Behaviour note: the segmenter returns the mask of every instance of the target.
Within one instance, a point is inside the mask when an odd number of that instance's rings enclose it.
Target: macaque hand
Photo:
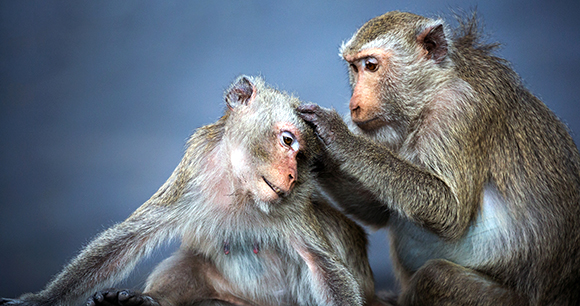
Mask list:
[[[315,104],[304,104],[297,107],[298,115],[309,124],[313,126],[316,134],[327,147],[332,146],[336,141],[341,133],[348,133],[348,129],[341,117],[334,109],[327,109]]]

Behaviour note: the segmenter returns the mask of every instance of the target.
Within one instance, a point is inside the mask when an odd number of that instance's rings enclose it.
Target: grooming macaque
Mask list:
[[[341,54],[348,64],[352,95],[349,106],[351,115],[346,124],[336,112],[313,105],[299,106],[300,115],[313,125],[324,146],[327,157],[319,168],[319,179],[326,192],[349,214],[372,226],[389,228],[392,257],[402,289],[399,299],[401,305],[580,305],[580,159],[578,151],[564,124],[537,98],[528,91],[506,61],[492,54],[495,46],[481,42],[475,16],[461,22],[454,34],[444,22],[407,13],[391,12],[366,22],[341,49]]]
[[[189,141],[185,156],[167,182],[145,203],[125,221],[105,231],[93,241],[41,292],[22,296],[19,300],[3,300],[0,305],[77,305],[89,299],[86,305],[189,305],[205,302],[245,305],[358,305],[378,303],[374,295],[374,284],[366,253],[366,234],[359,226],[313,194],[315,185],[311,171],[313,158],[320,150],[313,130],[295,113],[300,100],[269,87],[259,78],[240,77],[226,92],[225,99],[228,106],[223,117],[215,123],[198,129]],[[173,237],[182,238],[182,245],[175,254],[158,265],[148,279],[144,293],[138,293],[130,290],[104,289],[123,279],[139,261],[156,247]]]

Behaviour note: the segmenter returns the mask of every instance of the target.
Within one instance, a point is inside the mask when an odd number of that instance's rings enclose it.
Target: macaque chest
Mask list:
[[[232,289],[237,296],[255,299],[255,292],[260,292],[259,296],[264,298],[263,304],[274,304],[287,303],[292,304],[291,296],[296,296],[295,289],[291,285],[296,282],[296,278],[301,278],[301,274],[307,272],[307,268],[303,261],[297,256],[288,256],[288,249],[283,249],[276,243],[258,240],[238,239],[225,239],[221,252],[216,259],[216,265],[226,281],[230,284]],[[307,291],[302,293],[304,295],[308,295]]]

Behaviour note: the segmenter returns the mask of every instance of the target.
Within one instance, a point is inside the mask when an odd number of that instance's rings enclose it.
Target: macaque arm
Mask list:
[[[382,227],[386,225],[389,219],[390,211],[386,206],[381,204],[372,193],[367,190],[353,177],[347,173],[346,174],[333,159],[327,156],[322,156],[316,163],[314,170],[317,175],[317,182],[325,193],[334,202],[339,204],[338,206],[343,208],[344,212],[357,217],[368,225],[375,227]],[[366,210],[356,210],[360,207],[366,207]]]
[[[473,197],[478,191],[465,189],[464,194],[458,194],[459,188],[454,191],[444,179],[396,156],[387,147],[362,137],[352,134],[346,125],[335,111],[324,109],[316,105],[305,105],[298,108],[303,119],[314,125],[318,136],[326,146],[326,151],[340,166],[341,171],[357,181],[364,190],[370,192],[377,201],[364,203],[374,205],[373,209],[377,210],[381,207],[394,211],[412,220],[445,238],[452,239],[460,237],[468,226],[475,207],[472,203],[476,203]],[[370,207],[360,205],[360,209],[353,208],[349,212],[362,219]],[[462,181],[469,181],[472,176],[466,169],[455,168],[456,172],[463,172]],[[444,178],[448,181],[457,185],[453,178]]]
[[[442,259],[437,259],[429,261],[414,274],[408,285],[408,288],[399,299],[400,305],[435,305],[444,300],[452,301],[456,305],[501,305],[522,306],[530,304],[529,300],[525,297],[493,280],[489,277],[476,271],[453,263]]]
[[[354,277],[346,267],[330,250],[330,246],[325,241],[321,232],[310,228],[303,228],[304,232],[291,237],[292,245],[306,264],[311,275],[310,280],[311,289],[318,305],[363,305],[363,299],[361,295],[361,289]],[[317,222],[311,220],[308,222]],[[318,224],[316,223],[307,223],[310,224]]]
[[[109,287],[125,278],[142,258],[146,256],[157,246],[178,233],[178,217],[169,216],[169,207],[146,205],[141,206],[140,213],[133,215],[123,222],[112,227],[103,232],[85,247],[77,257],[63,269],[44,290],[37,294],[28,294],[20,298],[23,305],[43,305],[47,303],[51,305],[75,305],[84,302],[88,296],[98,290]]]
[[[222,305],[214,302],[220,301],[234,305],[247,306],[252,304],[231,294],[234,290],[235,284],[231,284],[216,267],[211,260],[193,250],[187,248],[183,248],[161,263],[148,278],[145,294],[149,294],[159,300],[161,305],[190,305],[197,302],[204,301],[213,301],[213,305]]]

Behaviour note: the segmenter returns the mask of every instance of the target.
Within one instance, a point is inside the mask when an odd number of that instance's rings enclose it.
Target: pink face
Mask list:
[[[275,133],[277,140],[272,149],[270,159],[273,163],[262,172],[262,181],[259,188],[262,200],[274,200],[290,192],[294,186],[297,179],[297,161],[296,157],[302,144],[299,130],[293,124],[286,122],[277,122],[274,127]]]
[[[384,50],[379,48],[373,48],[364,50],[353,55],[345,55],[344,58],[349,64],[351,77],[353,81],[353,93],[349,105],[352,120],[361,128],[365,130],[374,130],[384,126],[387,122],[380,116],[382,113],[380,95],[381,79],[383,79],[385,74],[389,72],[389,60],[390,54]]]
[[[266,161],[262,160],[257,162],[249,155],[252,149],[241,147],[235,147],[231,149],[230,156],[231,163],[234,176],[238,178],[241,185],[235,187],[239,190],[247,190],[258,200],[265,202],[271,202],[276,200],[291,192],[296,182],[298,173],[297,164],[297,154],[302,146],[301,133],[293,124],[286,122],[278,122],[272,127],[276,139],[264,139],[264,154],[267,154]]]

